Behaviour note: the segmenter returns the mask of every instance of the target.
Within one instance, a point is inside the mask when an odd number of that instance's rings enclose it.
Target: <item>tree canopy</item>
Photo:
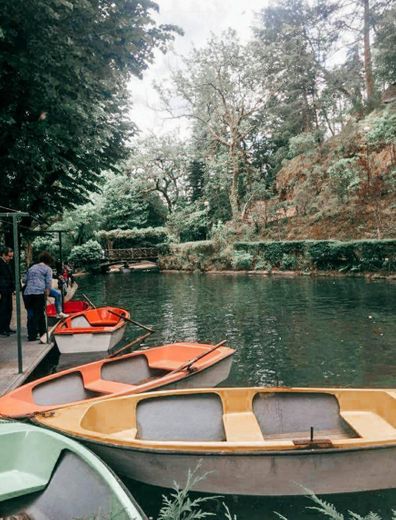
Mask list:
[[[157,26],[150,14],[159,8],[152,0],[118,0],[114,2],[106,0],[38,0],[32,3],[21,0],[3,0],[0,27],[0,162],[0,204],[45,218],[87,201],[93,191],[98,190],[102,170],[118,170],[118,164],[126,155],[126,143],[135,130],[128,113],[130,102],[125,83],[131,75],[140,76],[152,60],[154,48],[165,49],[176,28],[172,26]]]

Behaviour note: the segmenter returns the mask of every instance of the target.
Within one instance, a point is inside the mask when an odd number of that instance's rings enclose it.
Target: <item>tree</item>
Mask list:
[[[59,214],[65,209],[86,202],[92,192],[98,189],[98,180],[104,169],[115,169],[118,161],[126,156],[126,142],[135,129],[128,119],[129,102],[126,84],[131,74],[139,76],[153,59],[154,47],[164,49],[175,28],[171,26],[156,26],[150,12],[159,8],[150,0],[118,0],[114,2],[107,0],[37,0],[31,3],[20,0],[3,0],[0,26],[0,168],[2,173],[0,183],[0,204],[23,210],[42,218]],[[31,225],[31,217],[23,223]]]
[[[385,11],[379,19],[376,28],[376,33],[377,37],[375,43],[375,51],[374,55],[375,59],[375,69],[380,79],[389,84],[396,83],[396,5],[393,5],[389,10]]]
[[[138,180],[132,179],[125,175],[111,176],[103,188],[104,196],[102,206],[100,221],[101,228],[105,230],[120,229],[142,228],[152,226],[159,226],[163,225],[166,215],[166,210],[162,202],[157,194],[148,189],[148,185]]]
[[[172,213],[175,209],[180,200],[186,197],[186,182],[190,158],[188,148],[184,143],[173,136],[166,135],[161,137],[151,136],[140,140],[136,143],[128,161],[125,170],[127,174],[130,178],[141,182],[142,186],[141,193],[151,193],[155,192],[160,195],[167,207],[168,213]]]
[[[258,62],[250,45],[243,46],[239,42],[235,31],[229,30],[220,37],[211,37],[204,48],[194,51],[184,61],[184,67],[173,74],[169,87],[157,86],[167,107],[175,117],[186,117],[195,123],[206,136],[207,141],[206,148],[207,154],[213,157],[225,150],[227,161],[226,169],[228,173],[229,199],[233,220],[239,220],[241,210],[240,183],[244,172],[251,168],[250,159],[250,142],[255,130],[254,115],[265,105],[264,88],[264,78]],[[183,106],[175,108],[170,105],[173,98],[181,100]]]

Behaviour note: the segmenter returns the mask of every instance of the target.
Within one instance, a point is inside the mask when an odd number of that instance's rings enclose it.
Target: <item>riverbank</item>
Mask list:
[[[369,280],[381,280],[396,281],[396,273],[388,274],[368,272],[370,273],[342,273],[331,271],[301,272],[303,271],[284,271],[274,270],[270,271],[264,270],[247,271],[227,270],[212,270],[206,271],[194,270],[196,271],[188,270],[176,270],[164,269],[160,272],[169,274],[174,273],[197,272],[201,272],[208,275],[229,275],[242,276],[244,275],[270,277],[279,277],[283,278],[292,277],[318,277],[327,278],[325,277],[334,278],[363,278]]]
[[[369,278],[377,277],[393,279],[396,274],[396,240],[359,240],[346,242],[331,240],[275,241],[251,242],[235,242],[230,244],[214,241],[205,241],[171,245],[159,256],[159,266],[162,271],[176,270],[181,271],[223,272],[247,272],[251,274],[271,275],[276,274],[283,275],[288,274],[310,276],[361,276]]]

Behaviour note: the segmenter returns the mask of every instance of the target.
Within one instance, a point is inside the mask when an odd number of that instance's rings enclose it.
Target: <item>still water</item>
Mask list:
[[[154,327],[156,333],[145,342],[148,346],[184,340],[216,343],[224,339],[236,350],[231,375],[221,386],[279,385],[298,386],[382,387],[396,387],[396,286],[394,282],[379,281],[371,282],[364,279],[343,279],[302,277],[292,278],[236,275],[162,273],[131,273],[81,277],[78,281],[80,287],[79,294],[84,293],[97,305],[106,304],[128,308],[135,320]],[[239,520],[260,520],[276,518],[275,510],[292,520],[318,518],[317,512],[304,508],[312,504],[305,498],[228,497],[218,501],[211,509],[219,520],[225,518],[222,501]],[[363,514],[373,511],[381,513],[384,520],[391,517],[391,510],[396,508],[396,491],[376,492],[325,497],[343,511],[350,510]],[[164,490],[129,481],[125,482],[147,514],[156,518]],[[126,340],[141,334],[129,325]],[[59,367],[65,361],[60,358]]]

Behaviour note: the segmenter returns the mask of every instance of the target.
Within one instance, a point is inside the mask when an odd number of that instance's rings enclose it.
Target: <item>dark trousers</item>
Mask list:
[[[46,333],[45,308],[45,294],[38,294],[36,295],[25,295],[24,298],[25,306],[27,310],[27,319],[28,339],[32,340],[36,339],[38,334],[41,336]]]
[[[10,325],[12,313],[12,292],[8,291],[0,291],[0,332],[8,332],[10,328]]]

